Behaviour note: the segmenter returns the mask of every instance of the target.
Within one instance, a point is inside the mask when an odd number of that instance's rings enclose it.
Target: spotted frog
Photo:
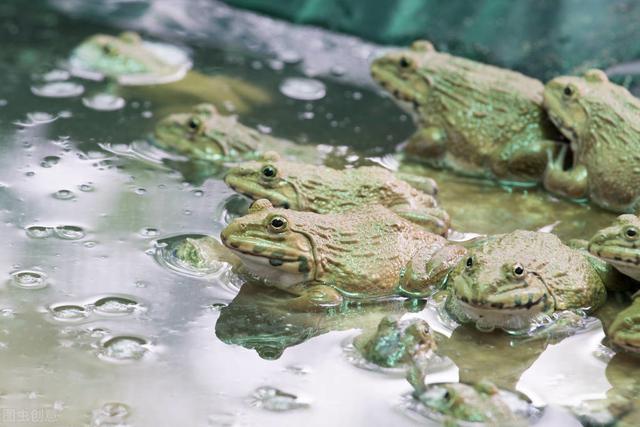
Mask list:
[[[496,180],[500,183],[514,185],[535,185],[541,181],[546,167],[548,150],[555,152],[556,142],[560,137],[542,109],[543,87],[541,82],[518,73],[439,52],[428,41],[417,41],[408,49],[391,52],[375,60],[371,67],[372,76],[383,88],[390,92],[403,108],[413,115],[418,129],[404,149],[407,157],[429,163],[433,166],[451,169],[460,174]]]
[[[459,320],[475,322],[480,330],[491,330],[496,327],[511,331],[527,330],[539,315],[547,315],[557,311],[569,310],[596,311],[606,300],[606,286],[613,287],[617,284],[612,281],[618,276],[612,275],[607,265],[585,251],[564,245],[554,234],[518,230],[511,233],[492,236],[469,248],[469,255],[450,276],[451,303],[448,308]]]
[[[464,248],[450,244],[445,238],[429,232],[402,218],[383,206],[373,205],[343,213],[322,214],[275,208],[265,198],[254,202],[245,216],[235,219],[221,233],[221,242],[240,258],[244,267],[252,276],[263,279],[266,284],[274,286],[298,296],[290,303],[293,308],[307,309],[336,306],[342,303],[344,298],[367,300],[406,293],[399,284],[405,266],[413,257],[424,263],[422,281],[413,280],[415,292],[426,292],[441,283],[451,267],[465,254]],[[438,261],[429,265],[432,258]]]
[[[590,240],[588,246],[589,252],[595,256],[610,264],[620,272],[636,281],[632,285],[636,290],[640,289],[640,262],[640,218],[631,214],[626,214],[618,217],[612,225],[597,232]],[[614,344],[629,351],[640,353],[640,292],[636,292],[631,305],[619,313],[609,327],[607,335]]]
[[[71,71],[78,76],[96,80],[107,78],[121,86],[132,88],[152,85],[155,89],[145,91],[145,99],[152,100],[158,96],[170,97],[174,105],[182,102],[207,101],[216,104],[219,108],[231,112],[244,112],[249,110],[251,106],[270,102],[270,95],[260,88],[238,79],[222,76],[206,76],[190,70],[192,63],[185,53],[173,46],[145,41],[135,32],[125,32],[117,36],[97,34],[86,39],[72,51],[69,61]],[[129,92],[136,94],[131,88]],[[162,85],[161,91],[157,85]]]
[[[572,199],[590,199],[602,208],[621,213],[633,213],[639,207],[640,187],[640,101],[625,88],[610,82],[604,72],[594,69],[581,76],[563,76],[555,78],[546,84],[544,94],[544,105],[552,121],[571,142],[562,149],[555,158],[550,157],[543,184],[549,191]]]
[[[263,162],[245,162],[229,170],[224,181],[236,191],[255,200],[263,198],[268,199],[274,206],[320,213],[339,213],[370,204],[380,204],[387,207],[402,217],[419,225],[434,233],[446,235],[450,224],[449,214],[439,206],[433,195],[422,192],[405,181],[400,179],[389,170],[379,166],[369,166],[340,170],[327,167],[283,160],[275,153],[271,153]],[[412,179],[414,184],[434,194],[438,189],[431,179],[408,178],[408,174],[405,179]]]

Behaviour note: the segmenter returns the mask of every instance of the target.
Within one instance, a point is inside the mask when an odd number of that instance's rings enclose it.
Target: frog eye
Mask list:
[[[629,226],[624,229],[624,237],[628,240],[634,240],[638,239],[639,235],[639,232],[637,228],[633,226]]]
[[[268,179],[272,179],[276,177],[277,173],[277,169],[272,165],[266,165],[261,169],[261,173],[264,178]]]
[[[107,43],[102,46],[102,50],[104,54],[109,55],[116,55],[117,53],[117,49],[115,45],[111,43]]]
[[[274,232],[279,233],[286,231],[288,223],[287,222],[286,218],[285,218],[281,216],[275,216],[270,219],[269,224],[270,229]]]
[[[473,265],[473,259],[474,258],[470,257],[468,258],[467,258],[466,262],[466,266],[467,268],[471,268]]]
[[[519,278],[524,276],[525,270],[523,266],[519,263],[516,263],[513,267],[513,272],[514,276]]]
[[[202,128],[203,124],[201,119],[197,117],[191,117],[187,123],[188,126],[190,130],[194,131],[198,131]]]
[[[413,66],[413,61],[409,58],[405,56],[402,56],[399,61],[399,64],[401,68],[406,68],[404,69],[412,68]]]
[[[563,90],[563,93],[566,98],[570,98],[577,94],[577,90],[575,86],[573,84],[569,84],[565,86]]]

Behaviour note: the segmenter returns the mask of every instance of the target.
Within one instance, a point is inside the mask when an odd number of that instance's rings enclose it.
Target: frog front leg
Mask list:
[[[628,351],[633,352],[640,353],[640,292],[635,294],[632,304],[627,308],[619,313],[609,328],[608,333],[609,339],[616,345]]]
[[[422,227],[431,232],[439,235],[446,236],[448,232],[450,224],[450,218],[448,213],[443,209],[439,207],[423,208],[416,209],[408,205],[397,205],[390,208],[401,217]]]
[[[447,137],[446,131],[443,128],[435,126],[427,126],[429,127],[421,128],[411,136],[405,148],[406,154],[415,158],[427,160],[432,160],[441,158],[446,153]]]
[[[501,181],[507,182],[512,185],[535,185],[541,181],[548,161],[548,152],[554,152],[557,142],[550,140],[514,140],[503,147],[496,153],[491,167],[496,178]]]
[[[314,285],[305,290],[296,297],[287,300],[283,303],[286,307],[285,308],[296,311],[320,311],[336,307],[341,305],[344,299],[341,293],[333,287],[325,285]]]
[[[546,169],[544,173],[543,184],[545,189],[550,192],[567,198],[579,200],[588,198],[588,173],[586,168],[582,165],[574,165],[570,170],[564,170],[565,161],[568,147],[564,144],[555,160],[550,151],[548,154],[548,161]]]
[[[434,248],[430,246],[425,246],[416,252],[405,268],[399,280],[398,289],[399,293],[410,297],[419,298],[425,297],[430,295],[443,285],[448,275],[453,269],[466,255],[468,251],[463,247],[458,245],[448,244],[439,248]]]

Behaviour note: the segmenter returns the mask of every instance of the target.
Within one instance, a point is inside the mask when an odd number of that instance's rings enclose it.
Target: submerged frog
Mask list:
[[[174,104],[182,98],[186,101],[203,100],[215,103],[218,107],[230,111],[248,111],[252,105],[268,103],[271,97],[263,90],[253,85],[234,78],[221,76],[206,76],[190,70],[192,64],[185,53],[172,46],[144,41],[137,33],[125,32],[117,36],[99,34],[89,37],[73,50],[69,61],[72,72],[80,76],[99,80],[106,78],[128,87],[154,85],[162,84],[162,90],[146,91],[145,98],[156,96],[155,91],[160,96],[170,97]]]
[[[389,170],[379,166],[369,166],[340,170],[332,168],[282,160],[276,153],[270,153],[268,158],[261,162],[246,162],[229,170],[224,181],[236,191],[253,199],[267,198],[274,206],[319,213],[339,213],[370,204],[381,204],[406,219],[420,225],[437,234],[446,235],[451,221],[445,210],[440,207],[433,196],[420,191],[397,177]],[[437,187],[428,179],[415,183],[416,177],[413,184],[429,188],[434,194]]]
[[[610,264],[623,274],[630,277],[636,281],[640,281],[640,218],[634,215],[626,214],[618,217],[612,226],[602,229],[593,236],[588,245],[589,252]],[[631,305],[619,313],[609,328],[607,335],[614,344],[629,351],[640,352],[640,292],[636,292]],[[636,289],[640,289],[640,285],[635,283]]]
[[[440,167],[449,168],[460,174],[491,179],[510,185],[534,185],[541,182],[547,161],[547,152],[554,149],[559,136],[543,110],[543,86],[541,82],[518,73],[436,51],[428,41],[417,41],[408,49],[389,53],[373,62],[371,72],[374,79],[394,96],[401,106],[414,116],[418,129],[405,148],[406,156]]]
[[[221,233],[222,243],[239,257],[248,272],[274,286],[298,296],[291,301],[291,307],[304,309],[328,307],[340,305],[345,297],[364,300],[391,296],[403,292],[398,286],[403,269],[412,258],[416,257],[427,262],[434,257],[440,261],[432,268],[426,268],[421,284],[423,292],[440,284],[450,269],[466,252],[463,248],[451,244],[444,238],[421,228],[379,205],[368,206],[344,213],[322,214],[274,208],[268,200],[260,199],[252,204],[247,215],[234,220]]]
[[[529,420],[533,421],[539,417],[540,411],[532,405],[531,401],[521,394],[501,390],[492,383],[485,380],[474,384],[458,383],[435,383],[421,386],[414,394],[413,402],[409,402],[408,407],[411,411],[438,422],[447,427],[460,427],[473,425],[484,426],[529,426]]]
[[[408,366],[412,359],[416,357],[429,357],[436,347],[435,339],[431,332],[428,324],[423,319],[410,319],[402,322],[396,317],[386,315],[380,322],[374,335],[366,338],[360,336],[354,341],[354,345],[359,349],[363,357],[368,361],[385,368],[392,368],[400,366]]]
[[[510,331],[526,330],[538,316],[564,310],[580,310],[592,313],[606,301],[606,286],[612,287],[616,285],[613,281],[617,276],[611,274],[605,263],[592,256],[587,252],[564,245],[554,234],[518,230],[511,233],[489,237],[470,250],[468,258],[457,267],[450,277],[451,289],[450,311],[461,320],[473,321],[481,330],[490,330],[497,327]]]
[[[560,76],[547,83],[544,93],[544,104],[552,121],[571,142],[570,147],[563,147],[556,159],[550,158],[543,185],[550,191],[574,199],[590,198],[593,202],[606,209],[623,213],[633,213],[637,208],[640,195],[640,101],[625,88],[610,82],[605,73],[599,70],[589,70],[582,76]],[[564,170],[568,149],[572,152],[570,169]]]

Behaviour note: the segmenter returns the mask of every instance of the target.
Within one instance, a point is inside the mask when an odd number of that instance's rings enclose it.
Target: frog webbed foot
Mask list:
[[[588,194],[588,174],[586,168],[582,165],[575,165],[571,168],[565,170],[566,157],[569,148],[565,143],[561,148],[555,160],[550,149],[548,153],[548,160],[546,169],[544,173],[543,184],[546,190],[552,193],[565,197],[578,200],[587,198]]]
[[[498,156],[492,167],[494,175],[502,181],[507,181],[511,183],[530,184],[539,183],[542,179],[545,169],[547,166],[549,153],[553,153],[557,143],[551,140],[540,140],[531,142],[515,141],[508,144],[500,151]]]
[[[431,126],[430,127],[422,128],[411,136],[405,148],[405,151],[408,156],[417,160],[432,161],[440,159],[446,153],[447,137],[446,133],[442,128]]]
[[[640,297],[636,296],[631,306],[620,312],[615,319],[609,328],[608,333],[609,339],[617,346],[631,352],[640,353]]]
[[[324,285],[317,285],[307,289],[297,297],[289,299],[283,302],[287,309],[298,311],[320,311],[340,306],[343,302],[344,299],[341,293],[332,287]]]
[[[405,219],[420,226],[433,233],[446,236],[448,232],[450,224],[450,218],[448,213],[443,209],[439,207],[433,207],[416,209],[405,205],[400,205],[391,208],[396,214]]]

